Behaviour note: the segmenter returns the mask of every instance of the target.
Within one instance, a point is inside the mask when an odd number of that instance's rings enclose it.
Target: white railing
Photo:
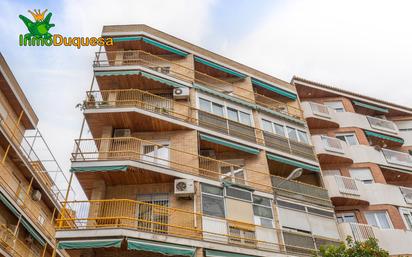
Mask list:
[[[382,149],[382,151],[387,162],[390,163],[399,165],[412,167],[412,156],[407,153],[397,151],[386,149]]]
[[[412,204],[412,188],[403,187],[399,187],[400,190],[403,196],[406,203],[408,204]]]
[[[335,180],[337,184],[339,191],[344,194],[348,194],[360,196],[360,193],[356,183],[356,180],[352,178],[348,177],[341,176],[335,175]]]
[[[329,109],[326,105],[318,104],[319,103],[310,102],[310,106],[311,108],[313,113],[320,116],[330,118],[330,114]]]
[[[373,227],[369,225],[365,224],[354,223],[350,223],[350,227],[355,241],[364,241],[370,238],[375,238],[375,235],[373,231]]]
[[[367,118],[371,127],[379,130],[383,130],[391,132],[398,132],[398,129],[395,123],[391,121],[374,117],[370,116],[367,116]]]
[[[344,142],[336,138],[325,136],[321,136],[321,139],[326,150],[340,153],[344,153],[344,150],[342,144]]]

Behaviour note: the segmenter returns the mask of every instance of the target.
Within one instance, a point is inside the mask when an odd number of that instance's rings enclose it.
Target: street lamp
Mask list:
[[[293,170],[286,179],[282,181],[278,184],[275,187],[274,185],[275,189],[279,188],[279,186],[286,182],[287,181],[288,181],[296,179],[302,175],[303,171],[303,169],[301,168],[297,168]]]

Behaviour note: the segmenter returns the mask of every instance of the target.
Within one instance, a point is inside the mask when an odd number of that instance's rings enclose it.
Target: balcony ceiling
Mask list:
[[[157,81],[147,78],[141,75],[118,75],[114,76],[95,76],[100,90],[128,89],[136,88],[142,90],[153,92],[172,92],[173,88]]]

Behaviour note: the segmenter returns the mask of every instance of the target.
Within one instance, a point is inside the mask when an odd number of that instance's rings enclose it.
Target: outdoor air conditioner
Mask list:
[[[130,137],[131,133],[131,130],[129,129],[114,129],[113,137],[117,138],[118,137]]]
[[[41,192],[38,190],[33,190],[32,194],[31,196],[33,201],[40,201],[42,196]]]
[[[179,198],[192,198],[195,192],[194,181],[189,179],[175,179],[174,184],[174,191],[175,195]]]
[[[183,88],[175,88],[173,91],[173,98],[176,99],[187,99],[189,96],[189,88],[183,87],[185,88],[181,87]]]

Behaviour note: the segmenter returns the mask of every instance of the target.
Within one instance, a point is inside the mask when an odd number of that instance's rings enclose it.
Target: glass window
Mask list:
[[[345,109],[343,105],[342,101],[333,101],[329,102],[326,102],[323,104],[333,109],[337,112],[345,112]]]
[[[358,145],[358,142],[355,134],[354,133],[352,134],[336,135],[336,139],[337,138],[341,140],[344,141],[349,145]]]
[[[275,132],[276,134],[284,137],[285,135],[285,133],[284,126],[276,123],[272,123],[274,124]]]
[[[223,189],[219,187],[214,186],[205,184],[203,184],[201,185],[202,193],[206,193],[220,196],[223,196]]]
[[[369,168],[361,168],[357,169],[349,169],[351,177],[355,179],[360,181],[365,184],[370,184],[374,182],[373,177]]]
[[[202,98],[199,98],[199,102],[200,110],[208,112],[211,112],[211,102]]]
[[[296,129],[289,127],[287,127],[287,130],[288,138],[295,141],[298,141],[298,137],[297,134]]]
[[[225,218],[224,201],[223,197],[215,196],[206,194],[202,194],[202,210],[204,214],[214,216]]]
[[[223,106],[219,104],[213,103],[212,104],[212,113],[219,116],[224,116],[224,113]]]
[[[262,119],[262,126],[264,131],[267,131],[273,133],[272,123],[266,120]]]
[[[379,211],[377,212],[367,212],[366,211],[365,216],[369,225],[378,227],[383,229],[387,229],[391,228],[391,225],[386,211]]]
[[[265,207],[257,205],[253,205],[253,209],[255,217],[256,216],[263,217],[272,219],[273,217],[272,213],[272,209],[268,207]]]
[[[297,133],[298,133],[298,137],[300,142],[308,144],[309,143],[307,135],[307,133],[303,131],[298,130]]]
[[[357,221],[356,217],[354,213],[339,213],[341,214],[337,214],[337,219],[338,223],[346,222],[349,223],[357,223]]]
[[[410,209],[400,208],[400,212],[402,213],[404,221],[408,230],[412,230],[412,209]]]
[[[253,203],[255,204],[271,207],[271,199],[255,195],[253,195]]]
[[[240,120],[241,123],[246,125],[251,126],[251,118],[250,114],[243,112],[239,112]]]
[[[226,196],[227,196],[239,199],[248,201],[252,201],[252,199],[251,192],[249,191],[239,189],[231,187],[227,187],[225,188],[226,192]]]
[[[228,119],[235,121],[239,122],[237,121],[239,121],[238,114],[237,110],[235,110],[231,108],[227,108],[227,113]]]

